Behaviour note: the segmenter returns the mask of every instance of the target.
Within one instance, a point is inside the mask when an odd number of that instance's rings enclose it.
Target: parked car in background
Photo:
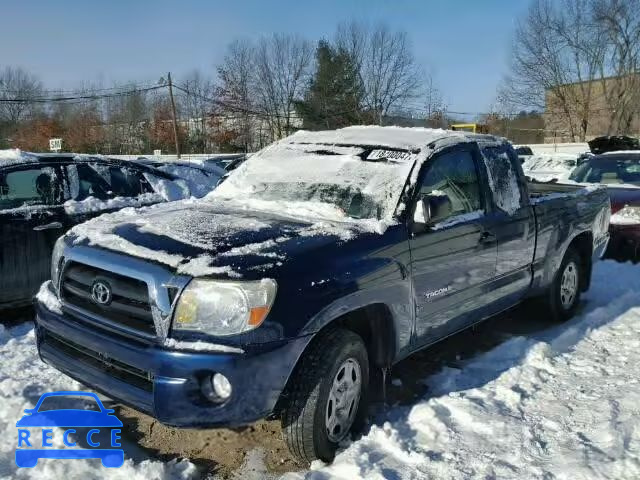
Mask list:
[[[186,182],[193,197],[200,198],[204,196],[216,188],[223,176],[227,173],[224,169],[214,165],[209,165],[205,166],[200,163],[191,162],[173,161],[164,162],[143,157],[139,157],[135,162],[147,165],[180,178]]]
[[[521,162],[522,163],[523,163],[535,153],[532,150],[529,146],[518,146],[514,148],[517,155]]]
[[[577,164],[578,155],[574,154],[560,153],[547,153],[543,154],[535,154],[526,158],[522,164],[522,167],[525,175],[535,180],[544,182],[549,181],[562,181],[568,179],[571,173]]]
[[[141,206],[188,197],[190,193],[186,184],[175,176],[144,165],[98,157],[76,156],[69,154],[31,154],[10,150],[0,152],[0,309],[28,305],[41,283],[49,278],[51,254],[56,240],[70,228],[102,213],[117,210],[126,206]]]
[[[602,136],[591,139],[588,143],[591,153],[596,154],[600,154],[609,152],[634,150],[640,151],[640,142],[638,138],[626,136]]]
[[[218,168],[222,168],[224,170],[228,173],[234,170],[244,162],[247,158],[247,154],[223,154],[203,160],[195,160],[205,166],[214,166]]]
[[[614,151],[585,158],[569,177],[573,181],[581,183],[598,183],[606,186],[610,197],[612,213],[610,224],[610,241],[606,256],[622,261],[631,260],[635,262],[640,261],[640,150]]]
[[[514,150],[506,140],[492,136],[420,128],[352,127],[335,131],[299,132],[253,155],[205,200],[147,207],[133,215],[117,213],[79,225],[58,241],[52,264],[52,281],[42,286],[36,306],[37,342],[41,359],[80,381],[176,427],[239,426],[265,417],[280,418],[285,439],[294,456],[302,461],[331,460],[339,443],[365,421],[372,378],[408,355],[531,297],[542,297],[553,320],[568,320],[578,308],[580,294],[589,288],[592,266],[605,249],[608,237],[609,200],[604,188],[527,183]]]

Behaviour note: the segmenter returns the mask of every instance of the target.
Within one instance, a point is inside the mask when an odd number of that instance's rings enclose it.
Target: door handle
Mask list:
[[[483,231],[481,235],[479,241],[479,242],[484,243],[489,243],[495,241],[496,236],[492,233],[487,231]]]
[[[32,229],[35,231],[41,231],[46,230],[59,229],[63,226],[61,222],[52,222],[52,223],[41,225],[36,226]]]

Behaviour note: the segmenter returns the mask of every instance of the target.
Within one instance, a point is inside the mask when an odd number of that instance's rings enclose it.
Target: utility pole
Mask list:
[[[176,151],[178,160],[181,158],[179,143],[177,124],[175,103],[173,94],[172,81],[170,71],[168,74],[168,84],[171,103],[172,111],[172,120],[175,144]]]

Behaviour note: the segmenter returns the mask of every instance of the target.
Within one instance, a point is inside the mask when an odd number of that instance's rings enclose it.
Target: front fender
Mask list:
[[[310,319],[300,334],[305,335],[316,333],[330,324],[335,320],[359,309],[377,304],[381,304],[387,307],[390,313],[395,333],[395,347],[396,357],[399,357],[410,350],[412,336],[414,325],[414,310],[410,283],[407,279],[393,283],[351,293],[332,302]]]

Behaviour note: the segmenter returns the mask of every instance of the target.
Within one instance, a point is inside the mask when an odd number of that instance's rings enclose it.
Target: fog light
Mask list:
[[[230,383],[228,379],[223,375],[219,373],[215,373],[212,378],[212,385],[214,392],[219,399],[224,400],[229,398],[232,392],[232,388]]]

